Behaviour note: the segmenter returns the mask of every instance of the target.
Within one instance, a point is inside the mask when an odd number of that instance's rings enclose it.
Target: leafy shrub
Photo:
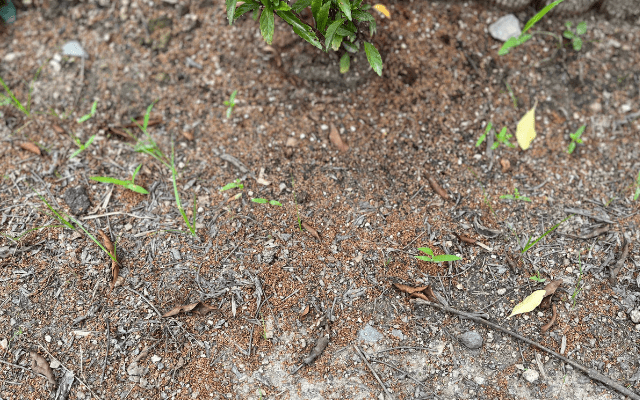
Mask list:
[[[254,21],[259,19],[260,31],[267,44],[271,44],[273,39],[276,15],[287,23],[297,35],[319,49],[326,51],[330,50],[343,52],[340,61],[340,70],[343,74],[348,71],[350,64],[350,54],[357,53],[363,47],[370,65],[378,75],[382,75],[382,60],[380,54],[373,44],[366,40],[365,28],[368,28],[369,38],[373,37],[376,31],[376,21],[369,11],[372,7],[368,4],[363,4],[363,0],[298,0],[291,6],[284,0],[246,0],[237,7],[238,0],[226,0],[227,15],[230,25],[247,12],[252,12]],[[314,27],[303,22],[301,15],[306,9],[310,9]],[[376,4],[375,9],[388,17],[389,14],[385,6]]]

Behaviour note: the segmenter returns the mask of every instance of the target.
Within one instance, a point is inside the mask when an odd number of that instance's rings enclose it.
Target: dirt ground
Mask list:
[[[479,316],[549,348],[639,394],[640,388],[640,251],[640,200],[633,201],[640,164],[640,29],[637,25],[592,14],[544,18],[536,28],[560,34],[566,21],[587,21],[588,29],[581,51],[542,33],[502,58],[487,26],[505,13],[470,3],[448,4],[419,1],[390,2],[391,19],[378,19],[379,32],[373,40],[385,60],[382,78],[371,71],[363,54],[353,59],[350,73],[340,76],[337,55],[324,53],[297,39],[282,22],[277,22],[273,47],[267,49],[251,17],[228,26],[224,1],[124,1],[70,4],[19,10],[18,21],[0,34],[0,76],[22,101],[28,97],[27,85],[43,66],[32,90],[32,118],[9,106],[1,106],[0,261],[0,399],[12,399],[372,399],[620,399],[626,396],[551,355],[481,323],[413,300],[393,284],[431,287],[439,303]],[[174,143],[177,191],[197,234],[192,236],[176,204],[170,167],[136,150],[124,129],[155,101],[147,131],[167,157]],[[475,144],[489,122],[514,134],[518,121],[536,101],[537,137],[528,151],[501,145],[495,150]],[[506,319],[516,304],[554,279],[563,279],[549,307]],[[127,180],[140,164],[135,183],[150,191],[146,195],[89,178],[97,175]],[[435,264],[415,259],[419,246],[462,257],[461,261]],[[61,48],[69,40],[80,41],[89,58],[63,56]],[[569,136],[585,124],[584,142],[568,155]],[[116,246],[117,276],[110,260],[99,230]],[[43,200],[67,219],[74,215],[73,229],[61,227]],[[525,245],[571,215],[569,219],[523,254]],[[72,134],[91,144],[75,158]],[[76,122],[98,100],[96,115],[82,124]],[[237,104],[228,120],[226,102],[235,89]],[[306,359],[325,338],[327,346],[315,360]],[[515,190],[531,201],[501,198]],[[545,334],[540,330],[551,318],[555,307],[557,319]],[[239,178],[244,188],[218,190]],[[523,23],[535,12],[527,9],[516,14]],[[251,198],[275,200],[283,206],[255,203]],[[134,136],[145,138],[139,127],[128,126]],[[434,181],[448,198],[435,193]]]

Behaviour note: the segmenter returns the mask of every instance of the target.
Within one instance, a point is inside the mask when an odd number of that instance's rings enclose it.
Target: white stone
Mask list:
[[[477,384],[480,385],[484,385],[485,383],[485,379],[482,377],[476,377],[472,380]]]
[[[632,320],[634,324],[636,324],[640,323],[640,309],[634,309],[636,310],[632,310],[629,314],[630,319]]]
[[[502,289],[498,289],[497,294],[501,296],[505,294],[507,290],[505,289],[507,288],[500,288]]]
[[[70,56],[81,57],[87,59],[89,58],[89,56],[78,41],[72,40],[64,44],[62,50],[63,55]]]
[[[157,363],[162,360],[162,357],[161,357],[157,355],[153,355],[151,358],[151,360],[153,363]]]
[[[528,369],[523,372],[523,378],[528,382],[532,383],[536,382],[539,378],[539,372],[533,369]]]
[[[495,22],[489,26],[489,32],[492,37],[503,42],[507,41],[510,37],[516,37],[520,36],[521,32],[520,23],[516,16],[512,14],[508,14],[500,18]]]

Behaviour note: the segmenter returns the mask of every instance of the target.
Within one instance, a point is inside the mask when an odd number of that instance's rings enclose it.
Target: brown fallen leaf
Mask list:
[[[192,312],[197,313],[201,315],[205,315],[210,311],[214,310],[214,308],[202,302],[192,303],[192,304],[177,306],[169,311],[162,315],[162,317],[168,317],[176,315],[181,313]]]
[[[113,134],[121,138],[126,141],[126,140],[130,140],[131,138],[126,132],[120,129],[113,127],[109,127],[108,129],[108,133]]]
[[[300,314],[300,318],[302,318],[309,314],[310,308],[309,304],[308,303],[305,308],[304,308]]]
[[[417,292],[421,292],[427,288],[427,286],[415,287],[413,287],[408,285],[397,283],[393,283],[393,287],[394,286],[401,291],[405,293],[412,294]]]
[[[56,124],[53,124],[52,127],[55,132],[59,134],[64,134],[65,132],[65,130],[63,128]]]
[[[545,297],[554,294],[558,287],[563,283],[563,279],[560,279],[549,282],[544,289],[546,293],[545,292]]]
[[[194,139],[193,133],[192,133],[188,131],[182,131],[182,135],[188,140],[191,141],[195,140]]]
[[[321,355],[326,348],[329,342],[329,338],[326,334],[325,336],[320,337],[317,341],[315,346],[307,358],[303,359],[303,363],[309,365]]]
[[[550,321],[548,323],[541,327],[541,333],[545,333],[552,327],[556,320],[557,316],[557,312],[556,305],[553,305],[552,308],[552,317]]]
[[[110,286],[111,290],[113,290],[116,285],[117,282],[119,277],[119,266],[117,262],[113,260],[112,259],[111,268],[112,278]]]
[[[41,155],[41,152],[38,146],[30,142],[21,142],[19,146],[23,149],[32,153],[39,155]]]
[[[321,241],[321,238],[319,234],[311,225],[304,221],[302,221],[302,227],[307,231],[315,238],[319,241]]]
[[[463,234],[456,234],[457,237],[463,242],[470,244],[475,244],[477,240]]]
[[[435,178],[430,175],[426,177],[429,184],[432,189],[433,190],[444,199],[448,201],[449,197],[446,191],[436,182]]]
[[[501,166],[502,170],[503,173],[507,172],[511,169],[511,165],[509,160],[507,159],[501,158],[500,161]]]
[[[546,309],[551,308],[553,295],[551,295],[546,297],[545,297],[538,307],[540,309]]]
[[[330,128],[329,138],[331,142],[340,152],[344,152],[348,150],[349,148],[348,144],[342,139],[340,134],[337,128],[332,124],[331,123]]]
[[[113,256],[114,248],[113,244],[112,242],[108,236],[101,230],[97,231],[102,239],[103,245]]]
[[[427,286],[427,287],[424,292],[427,296],[428,300],[434,303],[439,303],[439,302],[432,289],[431,286]]]
[[[32,358],[31,365],[31,369],[35,372],[44,375],[48,382],[55,386],[56,386],[56,381],[52,370],[49,364],[45,358],[39,354],[35,352],[30,352],[31,360]]]

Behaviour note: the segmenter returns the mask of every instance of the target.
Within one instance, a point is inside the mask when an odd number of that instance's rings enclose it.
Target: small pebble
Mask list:
[[[507,290],[505,289],[507,288],[501,288],[497,290],[497,294],[501,296],[505,294]]]
[[[477,349],[481,347],[483,343],[483,339],[481,335],[475,331],[468,331],[458,336],[458,338],[467,348],[472,349]]]
[[[537,381],[539,377],[539,372],[533,369],[527,369],[527,370],[523,372],[523,378],[528,382],[533,383]]]
[[[634,324],[636,324],[640,323],[640,309],[635,309],[631,311],[629,315],[630,319],[632,320]]]

